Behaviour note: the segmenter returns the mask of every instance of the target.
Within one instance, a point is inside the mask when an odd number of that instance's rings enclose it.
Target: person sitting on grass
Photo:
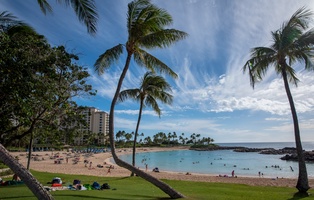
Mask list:
[[[12,181],[21,181],[21,180],[17,174],[14,174],[12,178]]]

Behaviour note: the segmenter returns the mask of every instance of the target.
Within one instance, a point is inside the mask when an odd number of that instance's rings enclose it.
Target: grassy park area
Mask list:
[[[155,186],[138,177],[98,177],[82,175],[75,175],[57,174],[42,172],[32,171],[32,174],[44,185],[50,186],[50,184],[46,184],[55,176],[62,178],[64,185],[71,184],[74,179],[80,179],[82,184],[91,184],[95,181],[101,184],[106,183],[110,184],[110,189],[104,190],[94,190],[76,191],[72,190],[54,191],[50,191],[56,200],[66,200],[70,199],[81,200],[92,199],[125,200],[136,199],[149,200],[168,199],[169,197]],[[281,200],[314,199],[314,196],[310,194],[308,197],[299,196],[295,194],[297,190],[295,188],[279,187],[271,187],[251,186],[239,184],[216,183],[185,181],[169,180],[162,180],[186,196],[186,200],[205,200],[209,199],[214,200],[253,200]],[[15,199],[32,200],[37,199],[25,185],[13,185],[11,186],[0,186],[0,199]],[[313,193],[314,191],[310,189],[309,193]]]

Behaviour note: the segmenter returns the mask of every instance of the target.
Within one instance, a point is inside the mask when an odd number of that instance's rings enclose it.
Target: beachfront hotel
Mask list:
[[[109,131],[109,114],[103,111],[97,109],[93,107],[88,107],[83,111],[84,119],[86,122],[87,126],[81,128],[81,131],[87,133],[96,135],[95,136],[95,141],[98,145],[105,144],[108,139]],[[85,144],[88,137],[89,136],[85,134],[80,137],[75,138],[75,143],[79,145]]]

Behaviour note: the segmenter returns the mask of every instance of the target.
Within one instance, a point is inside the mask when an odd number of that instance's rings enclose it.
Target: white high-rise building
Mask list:
[[[101,111],[93,107],[88,107],[83,113],[85,119],[87,124],[87,128],[82,129],[83,132],[95,135],[97,140],[97,144],[105,144],[106,140],[108,139],[109,131],[109,114],[103,111]],[[75,141],[81,144],[85,142],[86,136],[85,134],[85,137],[79,138]]]

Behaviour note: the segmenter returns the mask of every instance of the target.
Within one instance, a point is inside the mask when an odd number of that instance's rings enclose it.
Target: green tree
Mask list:
[[[86,25],[88,33],[93,34],[95,34],[97,30],[97,24],[98,16],[94,0],[57,0],[58,3],[62,3],[69,7],[69,5],[72,7],[80,22],[84,23]],[[47,0],[37,0],[41,10],[45,14],[48,12],[52,13],[53,10]]]
[[[0,84],[0,98],[1,112],[0,122],[3,128],[0,134],[0,141],[5,146],[9,144],[16,139],[20,139],[33,132],[33,131],[39,123],[42,127],[45,124],[58,127],[60,123],[60,118],[71,114],[75,111],[77,107],[76,103],[72,100],[75,97],[88,94],[93,94],[90,85],[86,84],[86,79],[89,75],[87,70],[73,62],[79,58],[76,55],[67,53],[63,46],[55,47],[51,47],[47,42],[44,37],[39,35],[30,28],[26,26],[17,26],[9,29],[7,34],[3,33],[0,42],[0,47],[7,50],[0,52],[0,68],[1,72],[0,77],[2,81]],[[22,127],[27,127],[26,131],[20,134],[16,134],[16,130]]]
[[[301,140],[297,114],[290,89],[289,82],[297,86],[298,79],[296,75],[295,69],[291,66],[297,62],[304,62],[306,70],[314,70],[313,56],[314,54],[313,48],[314,38],[314,30],[312,29],[308,30],[309,26],[309,21],[312,20],[313,13],[303,7],[295,12],[290,19],[290,20],[284,23],[279,30],[272,32],[273,44],[269,47],[257,47],[252,49],[251,58],[246,63],[243,68],[244,72],[248,70],[252,87],[254,88],[255,83],[262,80],[270,66],[274,68],[276,73],[283,78],[284,85],[290,106],[293,120],[296,146],[298,156],[299,170],[299,174],[296,187],[301,193],[306,192],[309,188],[307,172],[306,167]]]
[[[153,142],[150,136],[148,136],[144,138],[144,142],[149,145],[151,145],[152,141]]]
[[[0,108],[0,122],[2,129],[0,133],[1,142],[0,159],[19,175],[38,199],[52,199],[52,197],[32,176],[29,172],[11,157],[2,145],[9,144],[14,141],[19,140],[32,134],[35,128],[40,128],[44,124],[58,126],[57,122],[57,118],[70,113],[74,103],[71,98],[83,93],[89,93],[91,86],[87,85],[85,79],[90,75],[81,67],[71,62],[78,58],[77,56],[67,53],[64,47],[51,47],[47,42],[43,36],[37,34],[32,28],[25,26],[11,26],[0,33],[0,47],[6,51],[0,51]]]
[[[35,196],[39,199],[53,199],[52,195],[48,192],[38,180],[22,165],[12,156],[9,153],[5,148],[0,141],[0,160],[8,166],[14,173],[18,174]],[[10,103],[6,100],[10,99],[6,93],[8,91],[10,95],[10,91],[6,90],[3,91],[1,87],[0,102],[0,115],[0,122],[2,129],[6,129],[10,127],[12,122],[10,117],[14,116],[11,112],[15,110],[20,108],[12,104],[16,103],[16,98]],[[2,12],[0,18],[0,28],[1,26],[0,35],[0,41],[1,49],[5,49],[6,51],[2,51],[0,56],[4,56],[9,46],[10,38],[7,33],[11,27],[20,23],[14,16],[6,12]],[[8,74],[5,74],[5,72],[9,72],[7,70],[2,68],[0,73],[2,82],[1,81],[2,87],[7,78]],[[13,53],[5,56],[9,57],[0,57],[0,64],[5,67],[3,60],[8,58],[12,59],[15,54]],[[1,130],[1,134],[6,130]],[[41,38],[36,38],[35,40],[39,39],[40,42]],[[17,93],[15,97],[18,97]],[[12,82],[13,84],[16,82]],[[17,129],[14,131],[18,131]]]
[[[124,46],[127,53],[125,65],[119,79],[114,97],[113,97],[110,109],[109,126],[109,134],[113,158],[118,165],[129,170],[158,187],[173,198],[179,198],[184,196],[164,183],[154,177],[119,159],[115,153],[114,134],[114,110],[121,88],[125,76],[129,68],[130,63],[132,56],[137,64],[144,67],[153,72],[156,70],[166,73],[174,77],[177,76],[167,65],[143,49],[165,48],[187,36],[184,32],[173,29],[166,29],[165,27],[169,26],[172,22],[172,17],[163,9],[158,8],[148,0],[134,0],[128,4],[127,23],[128,39],[125,45],[121,44],[109,49],[98,58],[94,66],[100,75],[115,62],[123,52]]]
[[[143,109],[147,107],[152,107],[156,113],[160,118],[161,112],[159,107],[158,102],[159,101],[166,104],[172,104],[172,95],[167,91],[171,91],[171,87],[163,77],[156,75],[151,72],[146,72],[144,76],[142,77],[141,82],[139,88],[132,89],[128,89],[120,92],[119,97],[119,101],[124,101],[128,99],[133,99],[140,103],[138,118],[135,132],[134,137],[132,157],[132,165],[135,166],[135,161],[136,147],[138,131],[142,115]],[[131,174],[134,175],[134,173]]]

